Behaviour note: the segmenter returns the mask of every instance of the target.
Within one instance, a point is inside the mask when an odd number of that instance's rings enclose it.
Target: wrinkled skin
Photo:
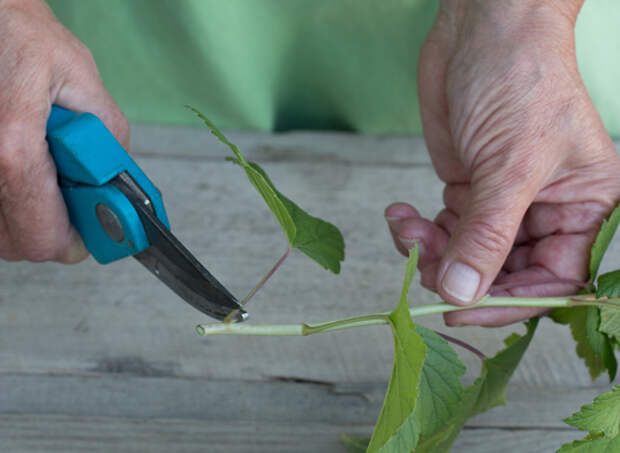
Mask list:
[[[398,250],[406,254],[414,239],[419,241],[422,252],[419,265],[423,285],[438,292],[446,302],[461,305],[472,303],[487,294],[508,296],[537,297],[573,294],[587,278],[589,250],[602,221],[619,201],[620,191],[620,159],[587,93],[577,69],[574,45],[574,24],[581,2],[461,2],[443,1],[435,24],[427,37],[419,59],[419,92],[424,135],[435,170],[445,185],[443,197],[445,207],[433,221],[422,218],[414,207],[404,203],[393,203],[385,213]],[[533,308],[485,308],[445,314],[445,322],[450,325],[475,324],[489,326],[500,326],[542,314],[546,310]],[[453,262],[461,263],[480,274],[479,285],[470,270],[455,273],[465,281],[459,288],[476,292],[470,297],[457,297],[452,279],[446,277],[447,270]],[[503,11],[493,7],[501,4]]]
[[[0,0],[0,259],[12,261],[20,260],[41,261],[52,260],[68,263],[78,262],[85,258],[88,254],[79,236],[70,224],[57,182],[56,171],[45,141],[45,127],[52,103],[80,112],[89,111],[100,117],[122,145],[129,148],[129,127],[127,121],[105,89],[89,50],[59,23],[44,0]]]

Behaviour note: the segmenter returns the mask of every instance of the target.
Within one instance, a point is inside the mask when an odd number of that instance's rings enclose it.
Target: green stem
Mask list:
[[[322,332],[336,331],[348,328],[374,325],[387,324],[389,312],[361,316],[315,324],[290,324],[254,325],[245,323],[237,324],[226,323],[220,324],[198,325],[196,329],[200,335],[220,335],[224,334],[270,336],[304,336]],[[484,307],[522,307],[555,308],[588,305],[608,305],[620,308],[620,299],[596,299],[594,294],[559,297],[537,298],[495,297],[487,296],[477,303],[469,306],[457,306],[445,303],[434,304],[410,308],[411,316],[415,318],[421,316],[456,311],[461,311]]]
[[[294,324],[260,325],[254,325],[246,323],[224,323],[204,325],[198,325],[195,330],[201,335],[231,335],[270,336],[305,336],[321,332],[333,331],[356,327],[384,324],[388,323],[388,314],[374,314],[312,325],[304,324],[306,323]]]

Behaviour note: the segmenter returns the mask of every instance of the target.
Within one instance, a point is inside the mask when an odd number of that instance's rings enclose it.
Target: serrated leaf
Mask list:
[[[434,452],[435,446],[446,439],[450,434],[453,428],[449,424],[460,409],[461,400],[463,396],[463,389],[460,379],[465,372],[465,367],[449,344],[436,333],[422,326],[416,326],[415,330],[423,340],[427,347],[427,352],[422,370],[419,388],[419,395],[415,405],[415,409],[403,423],[403,427],[411,424],[410,430],[419,434],[419,443],[415,452]]]
[[[590,282],[594,282],[604,255],[613,237],[620,222],[620,206],[617,206],[613,211],[607,220],[603,221],[598,234],[591,248],[589,266],[589,274]]]
[[[420,392],[414,413],[409,422],[417,425],[421,437],[420,441],[433,436],[444,428],[450,422],[458,408],[463,392],[463,387],[460,380],[466,370],[455,351],[443,338],[433,331],[421,326],[416,326],[416,332],[420,335],[427,347],[427,352],[424,362],[420,384]]]
[[[576,351],[578,356],[583,359],[592,380],[596,379],[603,372],[607,369],[611,380],[615,376],[617,369],[617,363],[609,337],[603,333],[599,332],[600,317],[598,307],[576,307],[557,309],[552,312],[551,317],[554,321],[563,324],[569,324],[572,335],[576,342]]]
[[[465,369],[454,352],[443,339],[433,332],[419,326],[415,328],[427,345],[427,351],[419,382],[418,399],[411,415],[404,420],[399,430],[385,443],[385,447],[378,451],[385,453],[396,453],[412,451],[416,453],[447,453],[468,418],[505,401],[505,390],[512,375],[531,341],[539,319],[533,319],[527,323],[527,333],[522,336],[511,335],[507,340],[508,346],[494,357],[485,361],[481,376],[469,389],[463,390],[459,380]],[[441,379],[447,380],[440,384]],[[368,452],[374,451],[369,447]]]
[[[576,441],[563,445],[556,453],[615,453],[620,452],[620,435],[614,438],[598,437],[591,439],[576,440]]]
[[[620,343],[620,309],[618,308],[604,306],[600,308],[601,317],[601,321],[599,327],[599,331],[613,337],[616,343]]]
[[[498,405],[505,404],[505,393],[508,383],[531,341],[538,324],[538,318],[534,318],[526,323],[527,331],[524,335],[517,338],[512,335],[507,338],[506,342],[508,346],[497,354],[493,358],[485,360],[484,368],[486,375],[481,387],[478,398],[471,412],[470,416],[481,413]]]
[[[586,319],[586,331],[590,346],[595,353],[602,358],[603,365],[608,372],[610,383],[615,378],[617,370],[617,361],[613,349],[613,345],[608,336],[600,331],[601,316],[599,307],[588,307]]]
[[[299,250],[324,267],[331,270],[335,273],[339,273],[340,269],[340,262],[344,260],[344,241],[342,235],[338,229],[332,224],[316,217],[311,216],[305,212],[285,196],[277,192],[279,196],[289,212],[297,228],[297,233],[291,246]]]
[[[604,363],[602,357],[593,350],[588,339],[587,335],[586,320],[588,307],[581,307],[573,309],[575,311],[574,318],[570,323],[571,333],[576,342],[576,352],[578,356],[583,359],[585,364],[588,369],[591,379],[595,380],[605,369]]]
[[[297,226],[293,220],[289,210],[279,196],[277,191],[269,179],[264,177],[265,173],[257,164],[250,162],[246,165],[241,164],[240,161],[235,161],[243,167],[249,180],[262,197],[276,219],[279,223],[288,241],[291,246],[297,234]]]
[[[505,338],[504,341],[504,342],[506,346],[510,346],[516,341],[520,339],[521,337],[520,335],[516,333],[512,333],[512,334]]]
[[[262,197],[280,225],[290,246],[302,252],[325,268],[330,270],[336,274],[340,272],[340,264],[344,259],[344,241],[341,233],[333,224],[312,216],[278,191],[264,170],[257,164],[246,159],[237,147],[226,138],[213,123],[195,108],[188,106],[188,108],[198,115],[217,138],[231,149],[235,157],[228,159],[242,167],[251,183]]]
[[[441,438],[434,444],[429,442],[424,445],[425,449],[420,451],[416,449],[414,453],[447,453],[451,451],[451,447],[463,428],[465,423],[469,417],[476,403],[482,387],[486,379],[487,373],[484,369],[481,376],[471,385],[464,389],[462,398],[459,405],[459,410],[454,413],[453,422],[449,427],[449,431],[443,434]]]
[[[539,320],[535,318],[526,323],[527,331],[524,335],[516,337],[512,335],[507,339],[509,344],[506,348],[499,352],[492,358],[486,359],[480,377],[471,385],[464,389],[461,400],[450,421],[452,428],[451,432],[445,436],[443,440],[434,445],[428,445],[426,450],[415,449],[415,453],[448,453],[468,418],[485,411],[505,401],[505,390],[513,373],[528,347],[535,332]]]
[[[548,317],[555,322],[564,325],[568,325],[572,319],[574,315],[573,310],[575,309],[566,307],[564,308],[557,308],[551,311]]]
[[[471,386],[463,389],[460,383],[460,378],[464,372],[464,367],[453,350],[445,340],[432,331],[420,326],[416,326],[416,331],[423,339],[428,348],[420,379],[419,394],[413,413],[403,422],[402,429],[418,434],[414,444],[388,442],[382,452],[397,453],[411,451],[415,453],[448,453],[453,443],[468,418],[503,402],[506,388],[511,377],[532,339],[538,320],[534,319],[527,323],[527,332],[523,335],[513,334],[506,339],[507,347],[485,362],[481,375]],[[362,450],[349,450],[356,453]]]
[[[601,433],[606,437],[612,438],[618,436],[620,429],[620,385],[614,387],[611,391],[598,396],[594,399],[593,403],[583,406],[579,412],[564,420],[568,424],[594,435]]]
[[[451,447],[451,442],[449,445],[447,443],[455,429],[455,425],[446,425],[430,437],[426,438],[420,437],[419,441],[414,453],[445,453],[449,451]],[[438,450],[438,445],[442,444],[442,443],[447,445],[446,450]]]
[[[620,296],[620,269],[615,271],[606,273],[599,276],[597,283],[597,293],[596,291],[597,298],[601,298],[605,297],[612,298]]]
[[[409,289],[417,263],[417,257],[418,253],[416,244],[415,249],[410,250],[410,255],[406,265],[405,279],[400,300],[396,308],[388,317],[392,329],[395,348],[395,355],[391,377],[383,406],[367,451],[369,453],[407,452],[412,451],[417,443],[420,434],[415,425],[405,423],[410,414],[414,411],[419,394],[419,388],[424,360],[428,349],[419,334],[414,331],[415,327],[410,315],[407,297]]]

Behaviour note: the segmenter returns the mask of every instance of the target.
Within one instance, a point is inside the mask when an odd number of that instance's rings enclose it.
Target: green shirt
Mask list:
[[[419,134],[421,130],[416,87],[416,68],[419,49],[436,13],[438,2],[426,0],[59,0],[48,0],[55,13],[92,51],[107,88],[131,121],[191,125],[200,123],[182,106],[189,103],[201,110],[221,128],[254,130],[325,129],[351,130],[369,134]],[[620,75],[620,4],[615,0],[588,0],[578,20],[577,47],[579,64],[588,89],[611,134],[620,138],[620,95],[615,91]]]

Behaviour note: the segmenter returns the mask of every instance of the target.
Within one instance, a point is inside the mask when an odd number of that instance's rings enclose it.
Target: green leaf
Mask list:
[[[341,441],[349,453],[365,453],[365,452],[370,441],[370,438],[366,436],[359,436],[344,434],[344,432],[341,436]]]
[[[605,369],[604,363],[602,358],[592,347],[588,338],[586,323],[587,316],[587,312],[590,307],[578,307],[571,310],[574,311],[573,318],[570,323],[571,332],[576,342],[576,351],[578,356],[583,359],[587,368],[588,368],[591,379],[595,380]]]
[[[444,339],[434,332],[422,326],[416,326],[415,329],[427,346],[427,352],[422,370],[417,401],[414,410],[402,424],[401,430],[406,429],[412,432],[419,433],[419,443],[415,452],[433,452],[436,445],[442,442],[451,434],[453,427],[449,424],[460,410],[461,400],[463,396],[463,388],[460,381],[461,376],[465,373],[465,368],[455,352]]]
[[[612,344],[608,336],[598,331],[601,320],[598,308],[584,306],[559,309],[554,310],[551,316],[553,320],[562,324],[569,324],[572,335],[576,342],[576,351],[578,356],[583,359],[588,369],[592,380],[596,379],[601,373],[607,369],[611,380],[614,378],[617,370],[617,362],[613,350]]]
[[[548,317],[555,322],[561,324],[566,325],[570,324],[571,320],[573,319],[574,313],[574,308],[564,307],[566,308],[557,308],[551,311]]]
[[[614,438],[598,437],[590,439],[588,438],[581,440],[577,440],[571,443],[563,445],[556,453],[615,453],[620,451],[620,435]]]
[[[388,317],[393,333],[395,348],[395,355],[391,377],[382,409],[367,451],[368,453],[383,452],[410,452],[415,448],[420,434],[416,426],[405,422],[416,406],[422,374],[422,369],[426,354],[427,348],[419,334],[414,331],[415,327],[410,315],[407,297],[409,289],[417,263],[418,250],[416,245],[415,249],[410,250],[410,255],[406,265],[405,279],[400,301],[395,309]]]
[[[289,212],[297,229],[297,233],[291,245],[305,254],[326,268],[331,270],[335,273],[339,273],[340,269],[340,262],[344,260],[344,241],[341,233],[334,225],[308,214],[281,193],[277,192],[280,198]]]
[[[599,331],[613,337],[616,342],[620,344],[620,309],[618,308],[604,306],[600,308],[601,317],[601,321],[599,327]]]
[[[421,437],[415,450],[415,453],[439,453],[441,452],[446,453],[450,450],[452,442],[448,443],[448,441],[455,430],[455,425],[446,425],[430,437],[426,438]],[[447,445],[444,450],[438,450],[438,445],[443,444]]]
[[[344,259],[344,241],[341,233],[335,225],[310,215],[289,199],[279,192],[265,172],[258,164],[248,161],[234,144],[229,141],[213,123],[195,108],[189,106],[187,107],[199,116],[216,137],[230,148],[235,157],[229,159],[243,168],[249,180],[262,197],[280,225],[290,246],[302,252],[325,268],[330,270],[336,274],[340,272],[340,264]]]
[[[596,291],[597,298],[601,298],[605,297],[612,298],[620,296],[620,269],[615,271],[603,274],[598,278],[597,285],[597,293]]]
[[[429,453],[447,453],[468,418],[505,401],[505,389],[513,373],[532,339],[539,319],[533,319],[527,323],[527,333],[522,336],[511,335],[507,340],[508,346],[493,358],[485,360],[481,376],[469,389],[463,390],[459,380],[464,373],[464,367],[455,353],[443,339],[433,332],[420,326],[414,328],[426,346],[426,355],[418,354],[416,358],[407,360],[413,370],[418,370],[423,359],[421,374],[414,373],[408,378],[393,372],[383,408],[367,453],[398,453],[402,452]],[[406,276],[400,303],[390,317],[399,312],[399,321],[391,320],[393,326],[414,326],[408,314],[407,295],[416,261],[410,257],[407,266]],[[398,327],[393,327],[397,352],[394,364],[395,368],[403,357],[398,351]],[[414,392],[419,396],[413,405],[410,398]],[[382,422],[391,417],[387,430]],[[391,412],[396,412],[399,416],[389,417]],[[417,251],[409,253],[417,259]],[[402,395],[397,400],[392,397],[398,394]],[[402,417],[406,411],[411,415]]]
[[[531,341],[539,319],[533,319],[527,323],[527,332],[522,336],[513,333],[506,341],[508,346],[494,357],[485,361],[481,375],[467,390],[462,388],[460,381],[465,369],[454,351],[445,340],[434,332],[421,326],[416,326],[415,330],[427,346],[427,350],[417,388],[418,397],[409,416],[394,421],[390,434],[382,437],[384,443],[377,447],[376,443],[369,447],[368,452],[398,453],[403,452],[426,453],[448,453],[452,445],[468,418],[503,402],[506,386]],[[409,260],[401,301],[405,300],[414,262]],[[343,440],[350,452],[360,452],[364,442],[357,443],[358,450],[351,446],[351,439],[360,440],[354,436],[345,436],[348,440]],[[388,400],[387,395],[384,408],[402,408],[401,401]],[[394,374],[388,392],[397,389]],[[402,392],[415,391],[415,381],[413,383]],[[375,428],[374,442],[378,433]],[[399,406],[387,406],[395,403]],[[409,403],[407,410],[412,407]]]
[[[583,406],[579,412],[564,420],[568,424],[576,427],[584,431],[588,431],[593,435],[601,433],[606,437],[612,438],[618,436],[620,429],[620,385],[614,387],[611,391],[598,396],[594,400],[592,404]]]
[[[586,330],[589,343],[592,349],[598,356],[602,358],[603,365],[608,372],[610,382],[614,380],[617,370],[617,361],[613,349],[613,345],[609,337],[600,331],[601,315],[599,307],[588,307],[586,319]]]
[[[486,359],[480,377],[470,386],[464,389],[461,400],[450,421],[451,432],[443,434],[442,439],[435,444],[425,445],[426,449],[416,449],[414,453],[448,453],[450,449],[468,418],[487,410],[505,401],[505,390],[513,373],[529,345],[537,327],[538,319],[534,318],[526,323],[527,331],[523,336],[515,337],[514,333],[505,341],[510,344],[491,359]]]
[[[453,423],[447,427],[447,432],[442,433],[441,437],[437,436],[435,443],[429,441],[425,443],[420,442],[420,446],[425,448],[420,450],[416,449],[414,453],[446,453],[450,452],[452,445],[460,433],[465,423],[469,417],[476,403],[482,387],[487,377],[487,371],[484,369],[481,375],[472,385],[464,389],[462,398],[459,405],[459,410],[454,413],[453,419]]]
[[[538,318],[534,318],[526,323],[527,329],[526,333],[517,339],[513,334],[506,339],[507,347],[501,351],[493,358],[485,360],[483,375],[485,377],[481,386],[477,401],[471,412],[470,416],[478,414],[498,405],[505,404],[505,391],[510,379],[529,345],[536,329],[538,322]]]
[[[590,282],[594,282],[604,255],[615,233],[620,221],[620,206],[617,206],[613,211],[607,220],[605,220],[602,224],[598,234],[591,248],[589,267],[589,274]]]
[[[435,435],[446,427],[452,421],[455,411],[458,411],[460,402],[463,395],[463,387],[460,380],[466,369],[451,346],[438,334],[422,326],[416,326],[416,332],[420,335],[427,347],[427,352],[423,366],[419,389],[419,396],[413,416],[407,422],[415,424],[420,433],[420,442]]]

